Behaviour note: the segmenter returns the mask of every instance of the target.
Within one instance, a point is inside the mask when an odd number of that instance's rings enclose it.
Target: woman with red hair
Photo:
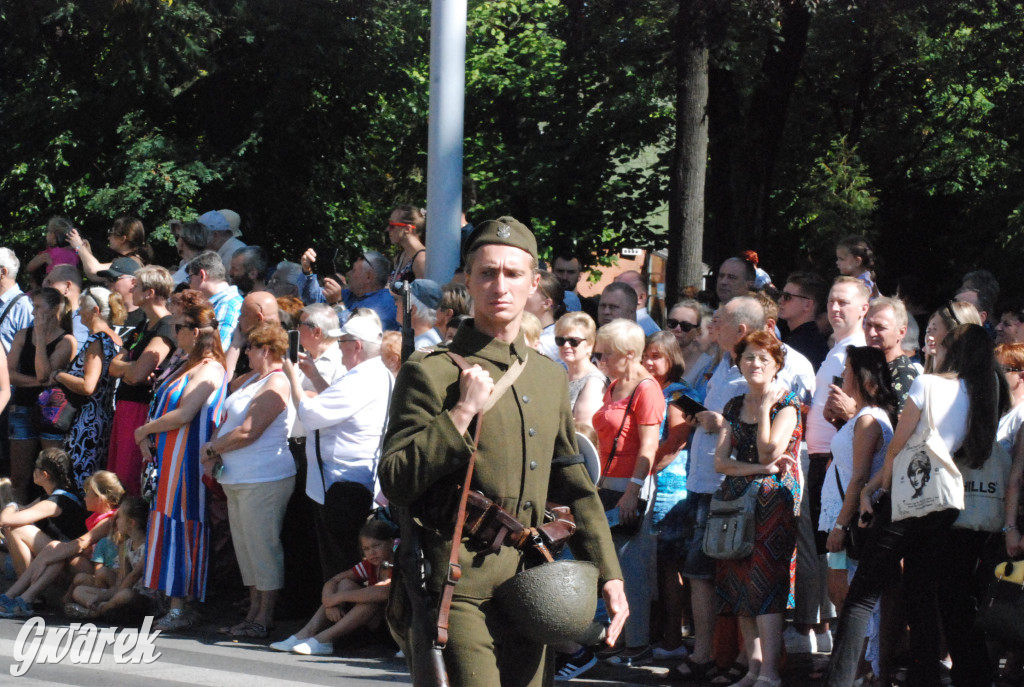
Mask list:
[[[795,547],[800,494],[796,460],[802,434],[800,403],[796,395],[775,381],[786,354],[777,338],[762,330],[757,330],[746,335],[735,347],[734,356],[750,391],[730,400],[723,410],[725,421],[720,432],[715,457],[715,469],[726,476],[716,496],[726,499],[738,498],[749,489],[759,489],[755,518],[756,533],[753,552],[746,559],[718,560],[715,581],[720,614],[738,616],[748,662],[748,674],[735,684],[739,687],[751,687],[755,682],[766,687],[779,687],[781,683],[778,662],[781,654],[784,617],[789,590],[789,566]]]

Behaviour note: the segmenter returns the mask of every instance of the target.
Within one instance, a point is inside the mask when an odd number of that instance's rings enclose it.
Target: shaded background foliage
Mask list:
[[[708,48],[708,146],[702,257],[712,266],[742,248],[755,248],[776,279],[808,263],[832,271],[831,245],[839,236],[858,230],[877,242],[882,290],[892,291],[903,273],[923,279],[935,296],[949,292],[960,273],[988,265],[1010,291],[1024,286],[1014,266],[1024,247],[1020,116],[1024,9],[1019,2],[950,0],[840,2],[725,0],[471,0],[467,40],[466,171],[480,187],[471,220],[510,213],[534,226],[547,249],[558,243],[614,255],[622,246],[665,247],[668,232],[684,232],[677,218],[664,219],[672,169],[681,163],[673,148],[681,41]],[[362,247],[386,247],[381,227],[392,204],[425,202],[429,3],[406,0],[172,0],[41,0],[0,5],[0,228],[6,244],[24,253],[39,247],[47,216],[65,212],[96,241],[117,214],[137,214],[155,233],[169,262],[166,221],[226,206],[242,213],[247,242],[265,245],[275,257],[296,257],[307,244],[340,248],[350,258]]]

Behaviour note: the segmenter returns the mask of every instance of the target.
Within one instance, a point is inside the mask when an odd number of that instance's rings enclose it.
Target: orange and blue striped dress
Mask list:
[[[202,601],[205,597],[209,542],[209,533],[206,525],[207,489],[203,483],[199,451],[220,423],[223,402],[226,397],[227,376],[190,422],[174,430],[156,435],[155,457],[159,467],[158,487],[148,520],[144,582],[146,587],[159,590],[172,597],[190,597]],[[187,374],[166,382],[156,391],[150,418],[157,418],[177,408],[190,379]]]

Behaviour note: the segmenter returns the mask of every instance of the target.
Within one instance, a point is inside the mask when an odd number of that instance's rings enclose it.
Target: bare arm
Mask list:
[[[714,461],[715,472],[729,476],[744,476],[768,474],[768,466],[758,463],[750,463],[734,460],[731,456],[732,447],[731,442],[731,426],[724,422],[719,431]]]
[[[35,365],[37,381],[38,385],[49,385],[51,373],[66,367],[74,356],[77,348],[77,343],[73,336],[69,334],[62,337],[60,341],[51,355],[46,355],[45,342],[37,342],[36,346]]]
[[[83,535],[73,540],[58,543],[42,552],[38,556],[43,562],[48,563],[71,559],[86,552],[102,539],[110,534],[114,527],[116,516],[112,516],[105,519]]]
[[[11,397],[11,383],[8,369],[7,358],[2,346],[0,346],[0,413],[4,410],[10,401]]]
[[[836,525],[841,529],[834,529],[829,533],[826,547],[833,553],[843,550],[845,535],[842,528],[847,528],[856,524],[860,503],[860,495],[869,478],[873,457],[882,440],[882,428],[874,417],[866,415],[858,419],[853,431],[853,465],[851,478],[845,488],[843,504],[837,518]]]
[[[111,362],[110,368],[112,376],[121,376],[124,382],[134,385],[139,385],[145,383],[156,368],[171,352],[171,344],[161,336],[155,336],[147,345],[137,360],[129,362],[120,357]],[[113,372],[117,369],[118,373]]]
[[[1020,501],[1021,483],[1024,478],[1024,425],[1022,425],[1015,436],[1013,446],[1013,461],[1005,496],[1005,507],[1004,524],[1006,528],[1005,537],[1005,543],[1007,554],[1015,557],[1021,548],[1021,535],[1017,527],[1017,517]]]
[[[90,396],[95,392],[99,382],[103,367],[103,345],[101,341],[95,340],[90,345],[87,351],[81,378],[63,371],[56,371],[52,376],[53,381],[58,382],[74,393]]]
[[[861,493],[861,513],[872,513],[871,502],[872,495],[879,489],[889,490],[891,487],[893,463],[895,458],[913,435],[921,416],[921,410],[912,399],[908,398],[900,417],[892,439],[887,450],[884,464],[881,470],[868,481]]]
[[[692,428],[687,422],[681,409],[673,404],[669,404],[667,411],[667,424],[668,430],[666,438],[660,442],[655,459],[655,471],[659,472],[668,466],[676,457],[679,451],[686,445]]]
[[[7,356],[7,366],[10,383],[19,387],[37,387],[40,385],[34,375],[29,375],[18,372],[17,368],[27,335],[27,329],[22,329],[15,334],[9,354]]]
[[[0,527],[16,527],[34,524],[44,519],[59,515],[61,510],[54,501],[42,500],[26,508],[18,510],[15,506],[8,506],[0,510]]]
[[[27,271],[32,272],[44,266],[48,265],[52,262],[52,258],[49,253],[44,250],[40,252],[32,258],[26,267]]]
[[[589,378],[581,391],[573,407],[573,417],[577,423],[589,425],[593,425],[593,417],[603,404],[604,384],[602,380],[597,378]]]
[[[337,591],[324,600],[324,606],[335,606],[345,603],[382,603],[388,600],[391,579],[387,579],[370,586],[353,589],[345,589]]]
[[[139,427],[135,432],[136,442],[141,444],[148,435],[166,432],[176,429],[192,421],[207,399],[215,392],[223,377],[223,369],[218,364],[210,362],[190,380],[184,391],[177,408]]]
[[[247,413],[240,426],[214,439],[207,444],[207,448],[215,453],[221,454],[247,447],[259,439],[267,428],[287,408],[288,381],[279,376],[274,376],[267,383],[263,390],[254,397],[249,404]]]
[[[83,272],[92,281],[102,282],[102,278],[97,273],[110,268],[111,263],[100,263],[93,254],[88,243],[82,239],[76,227],[68,233],[67,238],[69,244],[77,253],[82,262]]]

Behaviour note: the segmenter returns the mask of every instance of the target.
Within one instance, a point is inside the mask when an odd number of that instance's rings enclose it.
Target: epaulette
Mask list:
[[[443,344],[439,344],[426,349],[419,349],[414,351],[410,356],[408,360],[418,362],[430,357],[447,354],[449,348]]]

